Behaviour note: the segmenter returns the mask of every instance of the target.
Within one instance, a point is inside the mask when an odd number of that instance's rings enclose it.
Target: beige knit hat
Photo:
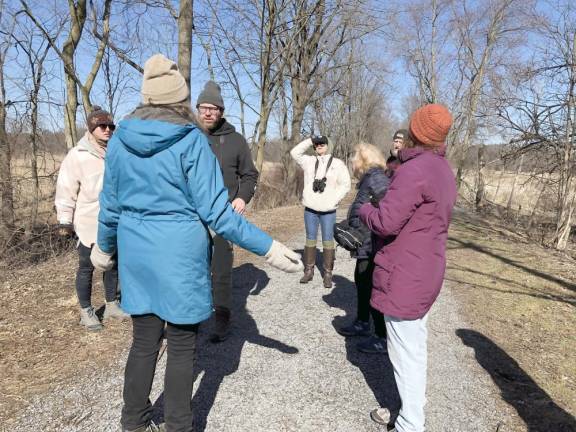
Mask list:
[[[189,95],[189,91],[184,78],[180,73],[177,64],[161,54],[155,54],[147,60],[145,64],[142,84],[141,88],[142,100],[144,104],[154,104],[163,105],[181,102],[187,99]]]

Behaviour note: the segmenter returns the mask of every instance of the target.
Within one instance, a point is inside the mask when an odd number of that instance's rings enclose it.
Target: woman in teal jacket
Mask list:
[[[211,240],[208,227],[225,238],[258,255],[265,255],[270,264],[289,272],[301,271],[303,267],[298,255],[273,239],[234,211],[230,205],[218,163],[203,132],[192,123],[193,117],[187,101],[188,89],[174,62],[161,55],[155,55],[146,62],[142,87],[143,103],[120,124],[107,152],[103,189],[101,195],[97,246],[91,256],[96,267],[105,268],[112,262],[112,256],[117,252],[122,295],[122,308],[132,316],[134,337],[125,372],[124,401],[121,423],[124,431],[150,431],[156,428],[151,422],[152,408],[149,397],[165,322],[168,342],[168,354],[164,394],[166,427],[169,432],[188,432],[192,430],[191,404],[193,377],[192,365],[198,323],[210,317],[213,311],[210,281]]]

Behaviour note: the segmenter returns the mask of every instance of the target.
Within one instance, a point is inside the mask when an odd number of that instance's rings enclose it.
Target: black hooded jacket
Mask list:
[[[259,174],[254,165],[252,158],[251,152],[244,137],[235,131],[235,128],[223,118],[219,126],[215,130],[208,131],[207,135],[212,149],[218,160],[223,174],[224,182],[229,194],[229,200],[232,201],[236,198],[241,198],[247,203],[251,200],[254,194],[258,179]]]

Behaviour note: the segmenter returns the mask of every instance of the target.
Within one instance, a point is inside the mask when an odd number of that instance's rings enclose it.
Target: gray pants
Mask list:
[[[427,355],[427,325],[428,313],[420,319],[412,320],[402,320],[385,315],[385,321],[387,333],[387,346],[390,360],[392,364],[396,383],[401,401],[401,409],[395,424],[397,432],[424,432],[425,428],[424,408],[426,401]]]
[[[232,303],[232,272],[234,255],[233,254],[233,245],[222,237],[216,234],[213,238],[214,247],[211,266],[212,278],[212,284],[213,302],[215,307],[221,307],[231,309]]]

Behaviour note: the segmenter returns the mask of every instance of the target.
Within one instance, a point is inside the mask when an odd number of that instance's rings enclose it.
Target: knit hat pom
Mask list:
[[[166,105],[185,101],[189,95],[189,91],[184,78],[181,74],[176,63],[161,54],[156,54],[149,58],[145,63],[141,90],[142,100],[144,104],[151,104]]]
[[[444,144],[447,136],[452,124],[452,116],[445,106],[438,104],[428,104],[416,110],[412,115],[409,126],[411,135],[420,144],[433,147],[438,147]]]

